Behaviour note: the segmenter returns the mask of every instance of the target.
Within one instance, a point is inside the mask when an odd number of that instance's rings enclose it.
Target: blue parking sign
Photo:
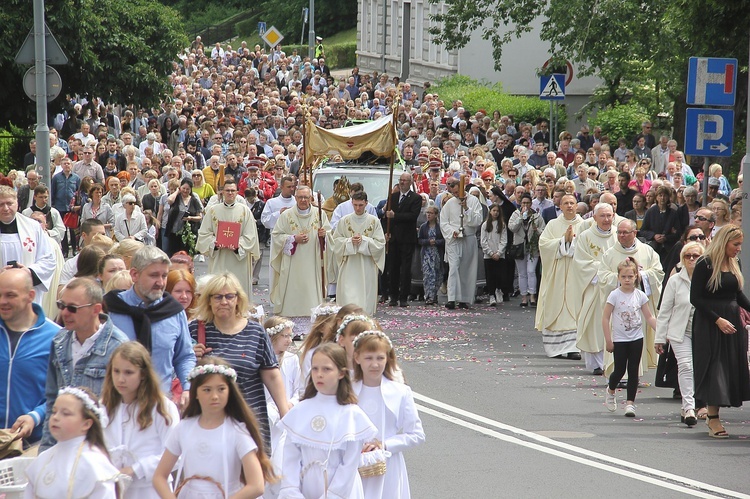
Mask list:
[[[688,108],[686,114],[685,146],[684,154],[711,157],[729,157],[732,153],[734,111],[730,109]]]

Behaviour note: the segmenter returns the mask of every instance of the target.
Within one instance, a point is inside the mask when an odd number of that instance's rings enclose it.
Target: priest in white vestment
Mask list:
[[[618,204],[616,196],[610,192],[603,192],[598,202],[608,204],[612,207],[615,213],[613,220],[612,227],[616,228],[622,220],[625,220],[625,218],[617,214],[617,206]],[[579,229],[581,233],[582,232],[587,229],[594,225],[594,221],[593,217],[589,217],[591,218],[584,219],[582,224]]]
[[[618,286],[617,273],[617,266],[628,257],[634,258],[638,264],[641,283],[640,287],[649,298],[648,306],[654,316],[658,315],[657,307],[659,302],[664,274],[659,255],[648,245],[643,243],[636,238],[637,230],[635,221],[625,218],[617,227],[617,243],[605,252],[602,265],[598,272],[598,279],[602,292],[605,297]],[[655,331],[643,321],[644,342],[639,373],[641,377],[648,369],[657,367],[658,357],[654,348]],[[614,358],[612,354],[605,351],[604,356],[604,376],[609,376],[614,368]]]
[[[310,310],[318,306],[324,299],[322,287],[323,281],[319,236],[325,237],[330,230],[326,214],[322,212],[322,227],[320,222],[318,209],[311,207],[312,193],[309,187],[299,186],[295,194],[296,206],[283,212],[276,223],[271,236],[272,240],[270,260],[272,275],[270,296],[275,314],[293,318],[309,318]]]
[[[243,203],[237,201],[238,190],[236,182],[232,177],[227,177],[223,186],[223,201],[207,208],[200,227],[196,243],[196,251],[206,256],[208,260],[208,274],[217,274],[228,271],[236,276],[248,297],[252,300],[252,270],[254,265],[260,257],[260,252],[256,222],[251,210]],[[239,236],[237,248],[217,247],[217,239],[219,222],[234,222],[239,223]]]
[[[4,268],[11,262],[22,268],[27,268],[30,272],[36,293],[34,300],[37,304],[42,305],[45,294],[49,290],[57,268],[57,263],[50,239],[45,235],[44,230],[37,221],[18,213],[18,206],[17,195],[13,188],[6,186],[0,186],[0,267]]]
[[[378,273],[383,270],[385,263],[385,238],[380,221],[376,216],[366,213],[367,195],[363,190],[351,194],[351,203],[355,212],[342,217],[332,235],[332,247],[338,271],[336,300],[338,305],[342,306],[352,303],[362,307],[367,315],[372,316],[376,313],[378,293]]]
[[[294,177],[287,176],[282,178],[279,184],[280,190],[280,195],[266,200],[260,219],[262,224],[272,232],[282,213],[295,206],[296,202],[294,197],[295,183]],[[273,269],[269,266],[269,289],[273,288],[273,278],[274,274]],[[273,242],[273,238],[270,241],[272,255],[274,253]]]
[[[545,352],[549,358],[561,358],[565,356],[573,360],[580,360],[580,353],[576,345],[577,320],[581,304],[581,296],[559,290],[568,290],[575,277],[574,255],[576,238],[580,233],[580,227],[583,221],[576,213],[577,202],[575,196],[566,194],[561,198],[560,205],[562,214],[548,223],[539,239],[539,248],[542,264],[542,273],[534,327],[542,333]]]
[[[478,259],[478,245],[476,233],[482,222],[482,210],[480,202],[476,196],[469,194],[464,196],[463,202],[459,197],[459,179],[451,178],[446,183],[448,191],[453,197],[443,204],[440,214],[440,228],[445,240],[445,259],[449,264],[449,272],[447,286],[448,301],[445,308],[454,309],[458,303],[459,308],[468,308],[475,300]]]
[[[603,374],[603,353],[605,342],[602,326],[602,312],[606,299],[598,283],[597,273],[601,266],[605,252],[616,243],[616,232],[612,230],[613,210],[609,204],[599,203],[594,208],[595,225],[584,231],[576,239],[574,259],[574,279],[567,292],[574,298],[583,299],[578,316],[576,345],[584,354],[587,369],[591,369],[593,373],[599,375]]]

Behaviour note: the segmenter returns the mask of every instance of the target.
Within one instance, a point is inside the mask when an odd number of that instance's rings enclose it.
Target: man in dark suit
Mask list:
[[[557,218],[562,212],[559,206],[561,201],[562,197],[565,193],[564,189],[556,189],[553,193],[553,206],[546,208],[542,210],[541,215],[545,223],[548,224],[552,220]]]
[[[32,139],[29,143],[30,151],[25,155],[23,163],[23,167],[25,168],[36,163],[36,139]]]
[[[411,190],[413,178],[409,173],[402,173],[399,179],[398,190],[392,193],[390,199],[390,210],[385,212],[386,219],[390,219],[390,239],[388,243],[388,251],[386,259],[386,264],[390,277],[389,289],[390,295],[390,306],[408,307],[407,301],[411,285],[411,266],[413,254],[417,243],[416,222],[421,209],[422,199],[417,193]]]
[[[30,207],[33,200],[33,191],[39,184],[40,177],[38,172],[35,170],[30,170],[26,175],[28,183],[18,188],[18,201],[19,211],[22,211]]]
[[[125,171],[126,167],[126,159],[123,153],[117,151],[117,141],[113,138],[109,138],[107,141],[107,150],[98,157],[98,163],[101,165],[106,165],[109,157],[115,158],[117,162],[117,167],[118,171]]]

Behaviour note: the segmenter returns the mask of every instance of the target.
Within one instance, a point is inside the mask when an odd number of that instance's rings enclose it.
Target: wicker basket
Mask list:
[[[387,469],[386,464],[386,460],[390,453],[388,453],[382,449],[377,449],[372,451],[363,453],[360,456],[360,465],[358,469],[359,473],[362,478],[370,478],[384,475]]]

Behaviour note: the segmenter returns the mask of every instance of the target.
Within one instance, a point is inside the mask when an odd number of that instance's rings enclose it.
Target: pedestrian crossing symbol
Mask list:
[[[545,100],[563,100],[565,97],[565,74],[553,74],[551,75],[541,76],[540,83],[540,99]]]

